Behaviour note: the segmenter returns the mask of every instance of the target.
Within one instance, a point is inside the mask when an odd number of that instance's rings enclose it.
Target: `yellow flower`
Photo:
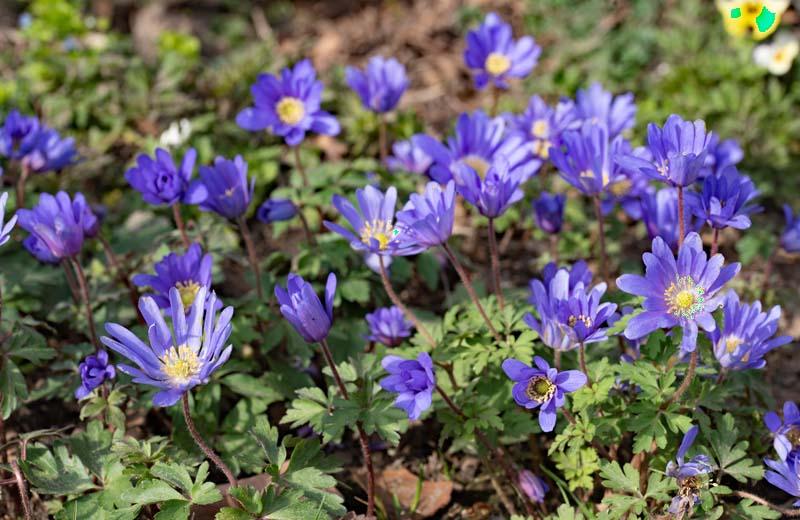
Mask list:
[[[789,71],[794,60],[800,51],[800,44],[797,39],[790,33],[782,32],[777,35],[771,43],[757,45],[753,53],[753,59],[757,66],[765,68],[773,75],[783,75]]]
[[[756,40],[763,40],[775,31],[779,25],[781,17],[789,5],[789,0],[716,0],[716,5],[723,18],[725,30],[734,37],[742,37],[749,36]]]

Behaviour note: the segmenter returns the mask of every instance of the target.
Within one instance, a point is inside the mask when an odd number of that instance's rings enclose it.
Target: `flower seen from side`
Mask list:
[[[170,293],[173,288],[177,290],[184,308],[188,311],[202,286],[210,290],[212,282],[212,256],[208,253],[204,254],[200,245],[196,243],[190,245],[185,254],[169,253],[154,265],[155,275],[147,274],[137,274],[131,279],[137,287],[150,287],[154,293],[146,295],[151,297],[160,308],[165,309],[170,307]],[[210,296],[210,292],[206,293]]]
[[[612,140],[634,125],[637,110],[632,92],[615,96],[606,90],[598,83],[594,83],[587,89],[577,90],[574,106],[574,113],[572,117],[575,125],[580,126],[586,123],[598,124],[606,128],[610,140]]]
[[[100,350],[95,354],[88,355],[79,365],[79,372],[81,380],[81,385],[75,390],[75,398],[81,400],[88,396],[92,392],[106,381],[115,378],[116,372],[114,365],[109,362],[108,352],[104,350]]]
[[[345,71],[345,80],[349,87],[359,96],[364,107],[376,113],[385,113],[394,109],[408,86],[409,82],[406,73],[405,67],[393,58],[386,58],[379,56],[373,56],[368,62],[364,71],[354,67],[347,67]]]
[[[283,316],[308,343],[315,343],[326,339],[333,322],[333,301],[335,296],[337,281],[335,274],[331,272],[327,279],[324,296],[324,306],[311,285],[300,276],[295,274],[290,274],[285,288],[276,283],[274,292],[280,306],[280,310]]]
[[[415,359],[405,359],[399,356],[389,355],[385,356],[382,361],[382,367],[390,374],[380,380],[379,384],[385,391],[398,394],[394,405],[406,412],[410,420],[418,420],[422,413],[431,406],[433,392],[436,387],[436,380],[433,362],[428,353],[422,352]]]
[[[80,251],[85,239],[95,237],[99,228],[99,221],[93,213],[81,193],[76,193],[72,199],[67,193],[62,191],[54,196],[46,193],[40,195],[38,204],[32,209],[21,209],[17,211],[18,225],[30,233],[24,244],[28,250],[38,258],[49,263],[77,255]]]
[[[455,185],[453,181],[449,181],[444,187],[434,181],[428,183],[423,194],[412,193],[401,211],[397,213],[397,220],[402,229],[400,236],[402,242],[410,247],[417,247],[430,248],[446,243],[452,233],[455,213]]]
[[[786,460],[790,453],[794,451],[800,450],[800,411],[794,402],[788,401],[783,404],[783,420],[774,412],[771,411],[764,415],[764,423],[773,435],[773,445],[776,452],[781,460]]]
[[[688,208],[695,216],[709,224],[712,228],[719,229],[730,227],[737,229],[746,229],[750,227],[751,223],[749,215],[763,209],[751,203],[760,194],[749,176],[739,174],[735,167],[731,166],[716,175],[709,175],[704,179],[701,193],[689,192],[685,195]]]
[[[699,492],[707,483],[707,475],[713,470],[708,455],[699,454],[685,461],[686,454],[696,439],[699,430],[698,426],[693,426],[686,433],[679,447],[675,460],[668,463],[666,469],[666,475],[676,479],[678,486],[678,495],[674,497],[669,508],[669,512],[675,515],[683,515],[690,514],[694,507],[700,501]]]
[[[552,234],[556,234],[560,232],[563,223],[564,211],[566,200],[566,195],[562,194],[551,194],[545,191],[532,203],[536,223],[538,227],[547,233]]]
[[[780,238],[780,244],[783,249],[790,253],[796,253],[800,252],[800,212],[796,217],[790,205],[786,204],[783,207],[786,224]]]
[[[381,343],[389,347],[394,347],[404,342],[411,334],[412,324],[407,321],[402,311],[396,306],[376,309],[373,313],[366,314],[365,318],[368,324],[370,333],[368,337],[369,340]]]
[[[230,220],[234,220],[244,215],[247,211],[253,195],[255,184],[255,177],[250,178],[249,184],[247,179],[248,165],[241,156],[237,155],[232,161],[219,155],[211,166],[200,166],[198,183],[202,184],[207,195],[199,204],[200,210],[214,212]]]
[[[386,158],[386,166],[393,171],[405,171],[416,174],[421,175],[427,174],[429,169],[433,163],[433,159],[430,156],[418,143],[419,135],[414,135],[409,140],[397,141],[392,145],[392,155]]]
[[[523,493],[532,501],[538,503],[542,503],[546,494],[549,490],[549,486],[545,483],[543,479],[534,474],[528,470],[523,470],[518,473],[518,484]]]
[[[136,160],[136,165],[128,170],[125,174],[125,178],[132,187],[140,192],[144,201],[154,205],[171,205],[177,203],[196,204],[203,201],[207,195],[205,186],[199,183],[191,183],[197,153],[193,148],[188,149],[178,167],[171,154],[163,149],[157,148],[153,158],[141,153]]]
[[[298,209],[290,199],[270,198],[263,202],[259,207],[256,214],[259,221],[266,223],[270,223],[290,220],[297,215]]]

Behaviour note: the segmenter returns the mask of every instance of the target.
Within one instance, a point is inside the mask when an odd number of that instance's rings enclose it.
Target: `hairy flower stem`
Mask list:
[[[260,301],[264,301],[264,296],[258,259],[256,253],[251,234],[244,215],[239,217],[239,226],[242,237],[245,244],[249,262],[255,278],[257,295]]]
[[[503,343],[502,338],[492,323],[485,311],[478,298],[470,277],[447,243],[443,243],[442,246],[449,260],[456,270],[469,295],[493,336],[499,345]]]
[[[495,117],[498,111],[499,103],[501,92],[502,91],[492,84],[491,91],[491,101],[489,113],[491,117]]]
[[[411,321],[417,330],[422,335],[432,348],[436,348],[436,342],[428,330],[411,310],[403,304],[399,297],[393,289],[386,269],[384,260],[382,255],[378,255],[379,260],[381,277],[384,288],[392,303],[400,309],[409,321]]]
[[[190,241],[187,233],[183,219],[180,212],[180,208],[178,203],[175,203],[171,206],[176,226],[180,233],[183,244],[186,249],[188,249],[190,245]]]
[[[597,223],[598,227],[600,255],[600,260],[603,278],[607,285],[610,285],[608,262],[605,240],[604,221],[601,202],[599,196],[595,196],[593,199]]]
[[[670,404],[679,401],[679,400],[689,387],[694,377],[698,360],[697,348],[691,354],[688,369],[681,384],[671,398],[664,403],[661,407],[662,410],[666,409]]]
[[[377,114],[378,119],[379,135],[379,151],[380,155],[381,163],[385,163],[388,153],[387,125],[385,114]]]
[[[800,509],[794,508],[784,508],[771,503],[757,495],[743,491],[735,491],[736,495],[742,498],[747,499],[770,508],[780,513],[785,517],[800,517]]]
[[[554,263],[558,264],[559,256],[558,244],[559,238],[559,234],[552,234],[549,238],[551,259]]]
[[[719,235],[720,231],[719,228],[714,228],[713,233],[712,243],[711,247],[710,256],[714,256],[718,251],[718,247]]]
[[[586,364],[585,353],[585,346],[582,341],[579,345],[579,360],[581,371],[586,375],[587,379],[587,384],[590,389],[592,386],[592,381],[589,375],[588,369]]]
[[[501,285],[501,281],[499,255],[493,218],[488,218],[488,233],[491,262],[493,277],[493,282],[494,288],[498,301],[499,307],[501,311],[504,309],[505,303]]]
[[[526,509],[528,515],[535,516],[535,511],[530,501],[526,496],[518,487],[516,476],[513,466],[509,460],[506,451],[500,446],[494,447],[488,438],[479,428],[475,428],[474,431],[476,437],[490,455],[496,455],[497,459],[504,471],[509,482],[515,490],[521,499]],[[436,389],[442,398],[455,414],[465,421],[469,419],[462,409],[455,404],[440,386],[436,385]]]
[[[562,354],[561,350],[556,349],[554,352],[554,366],[559,372],[561,369],[561,360]]]
[[[80,303],[79,291],[76,279],[69,260],[66,259],[61,262],[72,298],[74,303],[77,305]]]
[[[362,452],[364,459],[364,463],[367,474],[367,493],[368,497],[367,514],[368,518],[374,516],[375,478],[368,438],[362,425],[359,421],[356,425],[358,433]],[[322,339],[320,343],[326,361],[333,375],[340,392],[345,399],[349,401],[349,394],[339,374],[326,339]]]
[[[685,235],[684,203],[683,186],[677,186],[678,202],[678,217],[679,225],[678,246],[679,250],[682,245]]]
[[[292,147],[295,163],[296,168],[300,174],[303,182],[304,187],[308,188],[310,185],[307,175],[304,168],[300,157],[299,146],[294,146],[296,147]]]
[[[25,520],[32,520],[33,517],[31,504],[28,495],[24,476],[16,460],[11,462],[12,470],[15,478],[19,493],[20,500],[23,508]]]
[[[132,307],[137,310],[137,317],[140,324],[144,325],[145,321],[138,309],[138,302],[139,296],[137,288],[132,284],[128,275],[123,269],[109,242],[99,233],[97,237],[100,242],[104,250],[110,270],[120,283],[126,287]]]
[[[25,200],[25,187],[27,179],[30,173],[29,169],[25,165],[20,165],[20,175],[17,181],[16,186],[16,209],[18,210],[24,208]]]
[[[101,348],[97,335],[94,321],[90,296],[85,275],[79,260],[74,256],[71,261],[75,270],[79,286],[80,293],[84,304],[89,330],[90,338],[95,348],[95,352],[99,352]]]
[[[182,409],[186,425],[193,439],[197,445],[209,460],[217,466],[225,476],[228,481],[231,488],[237,487],[237,481],[234,475],[228,466],[224,462],[207,444],[200,435],[192,418],[190,413],[188,391],[181,397]]]

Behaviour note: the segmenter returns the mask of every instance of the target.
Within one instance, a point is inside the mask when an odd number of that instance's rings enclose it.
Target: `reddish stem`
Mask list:
[[[179,230],[184,247],[188,249],[190,245],[190,241],[186,230],[185,225],[180,212],[180,208],[178,203],[175,203],[171,206],[176,226]]]
[[[79,260],[74,256],[71,260],[76,273],[80,291],[84,305],[88,323],[90,338],[97,353],[101,348],[97,335],[93,315],[92,308],[88,286],[85,275]]]
[[[380,272],[383,285],[386,292],[393,304],[399,308],[410,322],[411,321],[417,330],[426,340],[430,344],[432,349],[436,347],[436,342],[433,337],[427,329],[412,311],[407,307],[403,303],[392,287],[387,271],[385,267],[385,263],[382,255],[378,255],[380,268]]]
[[[501,285],[501,281],[499,255],[493,218],[488,218],[488,233],[490,253],[493,276],[493,283],[499,306],[501,311],[504,309],[505,303]]]

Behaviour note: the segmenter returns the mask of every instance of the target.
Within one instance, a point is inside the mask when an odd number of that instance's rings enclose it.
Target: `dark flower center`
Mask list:
[[[692,476],[684,479],[680,482],[679,495],[683,497],[692,497],[697,494],[702,484],[700,479],[696,476]]]
[[[526,396],[537,403],[543,403],[550,400],[555,393],[556,387],[554,383],[550,379],[545,376],[535,376],[530,380],[526,389]]]
[[[796,426],[792,426],[785,435],[794,448],[800,447],[800,427]]]

